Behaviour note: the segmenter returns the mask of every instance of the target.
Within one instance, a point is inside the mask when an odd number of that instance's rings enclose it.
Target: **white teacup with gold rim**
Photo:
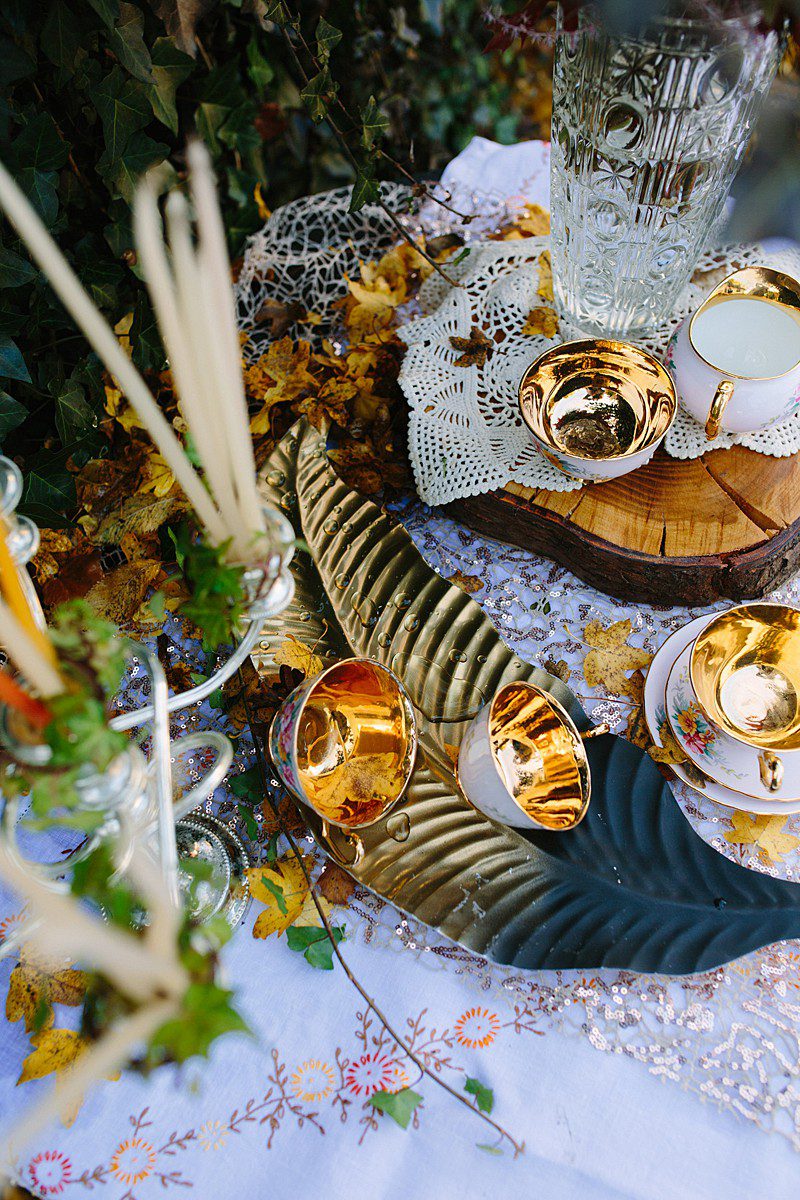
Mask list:
[[[538,830],[564,831],[574,828],[583,818],[589,806],[591,791],[590,770],[582,740],[608,732],[608,725],[598,725],[582,735],[562,705],[547,692],[526,681],[514,681],[500,687],[490,702],[474,717],[460,746],[457,768],[459,786],[471,804],[493,820],[514,827]]]
[[[520,382],[519,401],[521,415],[544,457],[569,477],[592,482],[605,482],[628,473],[647,463],[663,440],[675,416],[677,404],[673,381],[664,366],[645,350],[627,343],[600,339],[585,339],[556,345],[537,358],[525,372]]]
[[[683,323],[672,337],[665,359],[674,377],[680,403],[703,427],[709,440],[722,433],[754,432],[785,421],[800,405],[800,283],[788,275],[766,267],[754,266],[735,271],[717,286],[691,318]]]
[[[800,666],[800,610],[776,603],[754,602],[733,607],[719,614],[700,632],[691,649],[689,667],[692,689],[702,710],[715,725],[731,738],[754,748],[757,753],[761,780],[768,791],[777,792],[782,786],[787,758],[791,756],[793,769],[800,775]]]

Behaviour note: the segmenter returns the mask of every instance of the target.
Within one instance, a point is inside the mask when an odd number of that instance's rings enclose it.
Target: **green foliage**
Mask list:
[[[371,1096],[369,1102],[373,1107],[391,1117],[401,1128],[406,1129],[415,1110],[422,1101],[423,1097],[418,1093],[409,1088],[405,1088],[396,1092],[378,1091]]]
[[[307,962],[316,969],[333,970],[333,956],[334,942],[337,946],[345,937],[344,928],[332,927],[333,942],[324,928],[313,926],[290,926],[287,932],[287,941],[290,949],[297,952],[302,952]]]
[[[493,1090],[487,1087],[474,1078],[468,1077],[466,1080],[464,1089],[466,1092],[475,1096],[478,1109],[483,1112],[487,1113],[491,1113],[494,1105],[494,1095]]]
[[[204,649],[212,652],[230,641],[237,630],[244,611],[245,596],[243,582],[244,568],[227,564],[224,559],[229,542],[216,547],[195,538],[188,526],[182,526],[175,532],[170,529],[170,536],[175,547],[177,560],[186,580],[191,598],[180,606],[180,611],[202,631]]]
[[[186,138],[196,129],[215,157],[231,254],[240,254],[244,238],[263,223],[259,197],[272,208],[298,195],[356,181],[355,207],[378,197],[378,178],[396,177],[392,165],[377,154],[382,145],[415,176],[439,168],[477,132],[512,141],[519,130],[511,95],[530,70],[515,50],[502,61],[482,55],[486,37],[480,6],[468,0],[416,0],[400,8],[391,0],[266,0],[220,0],[212,6],[118,0],[9,0],[0,13],[0,158],[8,166],[55,236],[93,298],[113,325],[132,313],[133,360],[146,371],[164,365],[132,243],[130,201],[136,177],[150,165],[160,166],[165,189],[182,179]],[[106,451],[101,368],[9,226],[0,227],[0,445],[21,462],[27,478],[23,509],[43,526],[65,527],[80,513],[72,470]],[[332,103],[353,152],[347,157],[325,118]],[[287,51],[285,34],[296,44],[307,79]]]
[[[50,624],[50,635],[59,655],[59,667],[67,685],[63,694],[47,699],[52,718],[44,728],[42,736],[51,753],[46,766],[36,767],[14,762],[2,782],[6,794],[31,793],[32,826],[41,828],[56,822],[89,832],[101,822],[102,815],[92,811],[78,811],[79,798],[75,785],[89,771],[102,772],[129,743],[126,736],[109,728],[107,722],[107,700],[119,686],[125,662],[115,625],[97,616],[85,601],[73,600],[56,608]]]

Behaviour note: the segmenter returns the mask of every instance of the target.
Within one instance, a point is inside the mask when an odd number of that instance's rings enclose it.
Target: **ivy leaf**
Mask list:
[[[36,64],[26,51],[8,38],[0,38],[0,87],[4,88],[22,79],[28,78],[36,73]]]
[[[112,28],[118,19],[119,13],[119,0],[87,0],[90,5],[108,28]]]
[[[262,874],[261,881],[267,890],[275,899],[279,911],[284,915],[288,915],[288,908],[282,887],[266,876]]]
[[[17,182],[46,225],[51,227],[55,222],[59,206],[58,195],[56,188],[57,176],[54,172],[40,170],[34,167],[24,167],[16,173]]]
[[[151,307],[144,294],[139,295],[134,310],[134,317],[130,333],[134,362],[144,370],[159,370],[164,364],[164,352],[155,318]]]
[[[119,20],[112,32],[109,41],[109,46],[116,55],[123,67],[135,78],[146,84],[152,81],[152,66],[150,54],[145,44],[143,36],[144,24],[144,16],[140,8],[131,3],[123,2],[119,4]]]
[[[316,969],[333,970],[333,954],[334,942],[337,946],[344,938],[344,930],[340,927],[332,927],[333,943],[325,929],[318,926],[292,926],[287,929],[287,942],[290,949],[297,952],[302,952],[307,962]]]
[[[177,136],[178,130],[178,115],[176,105],[176,93],[178,88],[194,70],[194,64],[190,56],[180,51],[169,38],[157,38],[153,46],[152,55],[152,86],[149,92],[149,99],[155,117]]]
[[[26,408],[18,401],[4,391],[0,391],[0,442],[11,432],[24,422],[28,414]]]
[[[330,24],[324,17],[320,17],[316,31],[317,54],[322,63],[327,63],[331,52],[341,41],[343,36],[342,31]]]
[[[376,178],[363,168],[359,168],[356,175],[356,179],[352,190],[349,211],[354,212],[358,211],[367,204],[379,202],[381,197],[380,186]]]
[[[261,802],[263,795],[261,776],[258,766],[254,766],[240,773],[229,777],[228,782],[229,789],[233,794],[249,801],[254,805]]]
[[[289,23],[289,15],[283,0],[266,0],[264,11],[264,18],[282,27]]]
[[[66,468],[67,453],[63,450],[56,454],[46,451],[35,456],[26,464],[25,483],[20,510],[44,527],[63,528],[66,524],[65,511],[75,510],[77,499],[74,475]]]
[[[20,350],[14,341],[5,334],[0,334],[0,378],[6,378],[31,383],[31,377]]]
[[[111,165],[120,158],[131,135],[146,124],[150,118],[150,105],[144,89],[132,80],[125,80],[120,69],[116,66],[93,90],[91,94],[93,103],[99,114],[103,125],[105,152],[101,160]],[[104,170],[98,162],[98,169]]]
[[[137,131],[131,136],[119,161],[114,180],[120,193],[131,203],[134,190],[141,176],[151,167],[164,161],[169,151],[169,147],[165,143],[157,142],[141,131]]]
[[[480,1083],[477,1079],[469,1077],[466,1080],[464,1090],[476,1097],[477,1106],[480,1111],[487,1113],[491,1113],[494,1105],[494,1095],[493,1090]]]
[[[43,53],[53,64],[64,72],[67,77],[73,74],[75,60],[82,43],[81,28],[73,12],[60,1],[51,5],[40,35],[40,45]]]
[[[16,288],[29,282],[36,276],[37,272],[35,268],[28,259],[5,247],[0,247],[0,288]]]
[[[250,1029],[232,1005],[233,992],[223,988],[212,982],[191,983],[183,997],[181,1013],[160,1027],[151,1039],[150,1048],[157,1061],[167,1058],[180,1063],[195,1055],[206,1055],[213,1041],[224,1033],[234,1031],[250,1034]]]
[[[68,445],[77,437],[95,424],[94,414],[85,397],[84,388],[70,379],[63,386],[56,399],[55,421],[58,432],[63,444]]]
[[[338,91],[338,85],[333,81],[329,69],[325,67],[309,81],[299,94],[306,107],[313,122],[318,123],[323,120],[327,113],[330,102],[334,99]]]
[[[258,837],[259,828],[251,809],[243,803],[239,803],[237,806],[238,813],[244,824],[247,835],[251,840],[256,841]]]
[[[66,163],[68,155],[68,147],[62,139],[51,116],[45,112],[40,112],[26,123],[14,142],[13,149],[15,159],[23,167],[34,168],[42,172],[58,171]]]
[[[409,1088],[403,1088],[396,1092],[378,1091],[371,1096],[369,1102],[375,1109],[391,1117],[401,1128],[406,1129],[410,1122],[412,1115],[423,1099],[421,1095]]]
[[[383,135],[389,127],[388,119],[379,108],[373,96],[370,96],[368,103],[361,111],[362,133],[362,143],[366,149],[371,149]]]

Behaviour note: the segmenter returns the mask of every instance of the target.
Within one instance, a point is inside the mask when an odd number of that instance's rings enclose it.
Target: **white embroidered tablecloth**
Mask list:
[[[800,943],[770,947],[701,977],[673,979],[614,971],[530,973],[495,967],[438,938],[362,889],[332,915],[347,930],[342,949],[365,986],[431,1066],[460,1091],[469,1076],[494,1089],[494,1117],[527,1146],[523,1155],[491,1154],[492,1132],[416,1071],[397,1049],[340,970],[316,971],[279,936],[255,940],[250,933],[261,906],[254,904],[224,953],[225,968],[254,1036],[229,1035],[214,1046],[210,1061],[160,1071],[147,1081],[132,1073],[94,1089],[70,1129],[55,1127],[36,1139],[19,1161],[20,1180],[37,1195],[131,1200],[180,1194],[218,1200],[248,1197],[405,1200],[537,1195],[546,1200],[662,1200],[672,1196],[704,1200],[796,1197],[800,1178]],[[696,610],[635,608],[603,596],[558,566],[518,549],[487,541],[411,500],[399,512],[427,560],[446,577],[457,575],[519,654],[542,665],[557,663],[588,709],[623,730],[630,716],[627,706],[588,687],[581,673],[586,625],[631,619],[633,644],[653,651]],[[700,835],[744,864],[800,880],[800,818],[790,818],[767,835],[749,819],[679,787],[675,798]],[[14,1085],[30,1045],[21,1022],[3,1023],[0,1044],[0,1112],[5,1120],[29,1104],[49,1080]],[[423,1094],[424,1101],[406,1131],[365,1104],[372,1092],[407,1084]],[[174,719],[175,728],[219,723],[219,714],[204,707]],[[210,804],[247,836],[229,794],[222,788]],[[0,895],[0,936],[15,918],[14,898]],[[76,1010],[56,1007],[56,1026],[74,1026]],[[800,588],[795,581],[775,595],[799,603]],[[236,767],[253,762],[245,737]],[[0,987],[5,988],[12,965],[2,962]],[[256,859],[266,854],[266,838],[252,847]]]

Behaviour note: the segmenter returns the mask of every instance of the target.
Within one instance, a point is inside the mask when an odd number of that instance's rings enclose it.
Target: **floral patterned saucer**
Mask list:
[[[650,735],[655,745],[661,748],[664,744],[663,730],[671,732],[666,709],[666,688],[671,668],[677,656],[692,645],[699,632],[716,614],[710,613],[697,617],[668,637],[655,655],[650,665],[644,686],[644,716]],[[698,770],[693,761],[683,764],[669,764],[676,776],[690,787],[724,806],[764,815],[788,814],[800,811],[800,801],[775,800],[751,798],[716,781],[707,774],[705,764]]]
[[[769,793],[761,782],[759,773],[758,750],[730,736],[710,721],[700,707],[690,681],[689,670],[692,642],[678,654],[670,672],[666,688],[666,705],[669,724],[675,737],[692,762],[708,775],[731,790],[740,793],[750,804],[753,798],[777,803],[778,811],[785,812],[787,802],[800,804],[800,753],[782,753],[784,773],[781,785],[776,791]]]

